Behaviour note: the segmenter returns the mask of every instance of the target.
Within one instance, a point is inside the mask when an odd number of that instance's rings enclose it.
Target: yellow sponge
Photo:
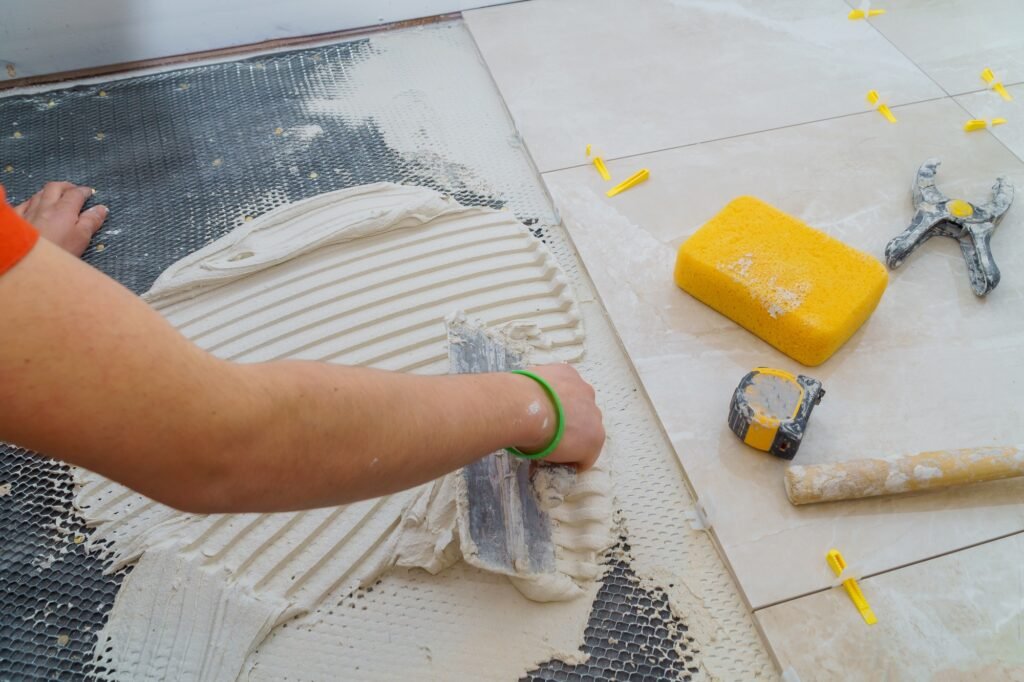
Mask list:
[[[675,266],[675,281],[679,287],[801,363],[814,367],[828,359],[863,323],[875,309],[887,285],[888,273],[880,262],[866,253],[860,252],[751,196],[737,198],[681,245]]]

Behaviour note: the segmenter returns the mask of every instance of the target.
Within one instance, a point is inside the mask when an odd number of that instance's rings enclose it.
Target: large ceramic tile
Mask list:
[[[753,194],[879,259],[888,240],[905,228],[911,217],[910,182],[920,163],[931,155],[943,158],[938,185],[950,195],[983,200],[996,176],[1004,174],[1024,188],[1024,165],[992,136],[960,134],[964,112],[954,101],[947,99],[899,108],[900,124],[890,125],[875,112],[616,161],[609,165],[616,180],[643,166],[650,169],[651,180],[610,200],[601,192],[608,187],[591,167],[579,168],[544,175],[557,205],[693,485],[710,512],[713,529],[751,604],[759,607],[827,587],[820,556],[836,543],[870,572],[885,570],[1024,528],[1024,480],[1007,481],[931,494],[794,508],[785,497],[782,481],[785,462],[743,446],[725,425],[728,402],[741,376],[755,366],[767,365],[819,377],[829,392],[815,413],[796,462],[810,463],[998,443],[1024,443],[1024,423],[1018,408],[1024,375],[1024,207],[1012,207],[992,243],[1003,274],[1002,284],[983,301],[972,295],[960,250],[952,240],[932,239],[895,272],[877,311],[843,349],[821,367],[805,369],[675,287],[671,274],[677,246],[736,195]]]
[[[1014,100],[1006,102],[998,94],[988,91],[959,96],[955,99],[971,114],[968,118],[983,118],[989,120],[996,118],[1005,118],[1007,123],[990,128],[993,134],[1020,158],[1024,160],[1024,84],[1006,87]],[[980,134],[979,132],[963,134]]]
[[[992,68],[1005,84],[1024,82],[1024,3],[1013,0],[874,0],[873,7],[887,9],[886,14],[872,18],[869,22],[950,94],[960,94],[987,87],[979,75],[985,67]],[[846,0],[851,6],[858,7],[861,0]]]
[[[940,96],[942,91],[867,24],[846,19],[848,9],[842,0],[783,0],[767,3],[756,0],[650,0],[640,3],[611,0],[537,0],[469,12],[466,17],[483,55],[541,171],[582,164],[584,146],[591,142],[605,157],[614,158],[865,110],[865,93],[874,87],[893,105]]]
[[[841,587],[758,611],[757,618],[783,669],[792,667],[802,681],[874,682],[878,680],[1024,681],[1024,569],[1020,563],[1024,553],[1024,536],[1016,535],[861,581],[861,587],[879,620],[874,626],[866,626]]]

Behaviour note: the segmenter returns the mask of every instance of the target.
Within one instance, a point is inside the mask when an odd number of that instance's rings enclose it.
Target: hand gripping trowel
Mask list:
[[[458,473],[457,520],[464,559],[471,564],[488,571],[519,577],[555,572],[555,547],[552,537],[551,521],[531,482],[531,462],[517,457],[501,449],[465,467]],[[451,373],[458,374],[508,371],[525,367],[523,355],[481,327],[467,323],[460,314],[447,321]],[[562,466],[564,470],[574,478],[576,468]]]

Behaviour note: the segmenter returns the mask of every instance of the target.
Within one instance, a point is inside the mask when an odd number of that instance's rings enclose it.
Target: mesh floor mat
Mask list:
[[[383,54],[376,36],[327,46],[0,99],[0,178],[14,204],[26,198],[48,180],[64,179],[98,188],[95,200],[111,206],[111,217],[83,258],[139,294],[169,265],[246,221],[277,206],[336,189],[383,180],[422,185],[447,192],[466,205],[507,206],[542,239],[557,219],[492,85],[486,95],[502,116],[483,119],[472,97],[442,125],[430,113],[432,105],[411,84],[385,101],[373,100],[350,75],[354,66],[376,60],[385,71],[394,55]],[[6,542],[0,559],[0,678],[28,679],[74,678],[86,675],[91,652],[124,574],[103,575],[104,565],[80,546],[87,533],[71,506],[71,469],[9,445],[0,449],[0,529]],[[553,662],[527,674],[530,680],[636,679],[684,679],[696,672],[694,643],[661,594],[641,587],[630,569],[628,547],[624,538],[593,608],[584,649],[591,658],[580,666]],[[433,39],[472,49],[472,41],[459,21],[429,26]],[[468,87],[454,76],[442,86],[458,90]]]
[[[689,681],[700,671],[695,661],[698,652],[694,639],[687,634],[688,627],[672,613],[668,598],[663,590],[646,590],[630,567],[628,539],[623,536],[611,551],[608,569],[597,597],[586,629],[583,651],[590,656],[584,664],[572,665],[559,661],[552,661],[524,677],[528,682],[553,681],[577,682],[620,679],[628,680],[672,679]]]
[[[22,449],[0,445],[0,531],[4,539],[0,561],[0,675],[5,679],[46,679],[80,677],[90,659],[96,636],[112,604],[121,581],[122,575],[104,576],[102,562],[84,548],[83,542],[88,532],[70,506],[73,484],[69,468],[58,462],[42,459]]]

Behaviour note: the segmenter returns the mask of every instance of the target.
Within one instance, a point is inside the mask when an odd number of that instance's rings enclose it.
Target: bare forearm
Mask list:
[[[526,447],[544,443],[553,432],[552,413],[543,393],[531,380],[515,375],[497,374],[451,377],[419,377],[358,368],[294,362],[239,366],[250,396],[257,396],[237,419],[245,447],[227,449],[223,456],[234,458],[223,481],[230,489],[215,493],[210,505],[244,509],[257,501],[260,508],[283,509],[340,503],[381,495],[422,483],[462,466],[491,451],[511,445]]]
[[[280,510],[335,504],[370,497],[424,482],[503,446],[543,447],[553,429],[551,408],[544,393],[529,379],[510,374],[426,378],[299,361],[242,366],[218,360],[191,344],[141,301],[98,272],[42,243],[0,281],[0,313],[18,333],[6,336],[0,346],[0,437],[97,471],[162,502],[194,511]]]

